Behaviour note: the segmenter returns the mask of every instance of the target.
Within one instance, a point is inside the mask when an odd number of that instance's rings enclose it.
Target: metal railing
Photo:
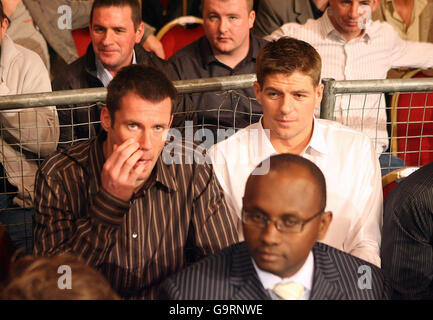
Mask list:
[[[364,104],[351,109],[347,106],[338,106],[338,100],[342,97],[349,97],[348,102],[353,102],[350,97],[361,94],[381,96],[385,93],[398,93],[409,92],[415,96],[418,92],[433,91],[433,78],[409,79],[372,80],[350,81],[336,81],[332,79],[323,79],[324,89],[320,112],[320,118],[331,120],[337,119],[336,114],[338,108],[344,109],[347,116],[343,120],[349,119],[352,111],[364,113],[364,109],[370,108],[367,98],[361,99]],[[433,135],[427,127],[433,127],[433,104],[426,98],[424,103],[419,106],[412,106],[412,95],[408,106],[404,107],[396,105],[392,107],[390,102],[385,103],[385,98],[379,98],[378,108],[382,107],[391,113],[384,124],[390,126],[389,135],[392,142],[405,141],[414,138],[421,140],[419,150],[409,150],[404,144],[392,143],[391,150],[386,152],[405,159],[412,153],[417,154],[425,153],[433,158],[433,141],[431,149],[423,150],[425,139],[433,139]],[[34,108],[46,106],[56,106],[76,104],[81,108],[88,109],[98,107],[96,103],[105,101],[107,92],[105,88],[71,90],[46,93],[0,96],[0,112],[7,113],[14,112],[18,109]],[[239,89],[251,88],[256,80],[256,74],[248,74],[235,76],[181,81],[175,81],[174,84],[180,94],[192,94],[206,92],[214,92],[219,95],[223,92],[235,92]],[[414,121],[408,116],[406,120],[395,115],[397,110],[407,110],[411,113],[424,112],[421,121]],[[231,112],[230,116],[234,119],[237,116],[247,116],[251,115],[227,109],[227,107],[215,106],[204,112]],[[25,229],[27,247],[29,238],[31,239],[31,218],[28,222],[28,216],[23,215],[24,226],[17,225]],[[411,124],[423,126],[419,134],[409,136],[410,130],[402,126]],[[24,149],[19,140],[14,142],[14,146],[20,150]],[[0,138],[3,139],[3,132],[9,130],[2,125],[0,129]],[[43,159],[37,154],[32,161],[38,162]],[[407,135],[400,137],[396,135],[404,129]],[[7,211],[0,204],[0,215]],[[257,103],[253,97],[249,97],[251,103]],[[6,175],[2,175],[0,179],[7,181]],[[421,165],[421,160],[417,164],[409,163],[407,165]],[[11,215],[18,208],[10,210]],[[376,126],[383,125],[377,122]],[[257,117],[261,114],[253,114]],[[92,122],[88,126],[96,124]],[[232,106],[234,110],[237,106]],[[203,123],[199,126],[207,125]]]

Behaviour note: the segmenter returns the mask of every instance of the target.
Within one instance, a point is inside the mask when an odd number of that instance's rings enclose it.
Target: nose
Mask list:
[[[148,130],[144,130],[141,134],[137,140],[140,146],[140,149],[144,151],[147,151],[152,149],[152,141],[150,132]]]
[[[359,11],[359,4],[355,2],[353,2],[349,11],[349,14],[350,18],[354,19],[359,17],[359,15],[360,15],[358,11]]]
[[[227,19],[225,18],[221,18],[219,25],[219,32],[223,34],[227,31],[228,27],[228,23],[229,23]]]
[[[280,243],[281,239],[281,232],[277,229],[274,221],[270,221],[270,223],[262,230],[261,237],[262,242],[267,245],[277,245]]]
[[[285,95],[283,99],[282,100],[280,108],[280,112],[284,115],[288,114],[292,111],[293,107],[293,101],[290,97],[289,95]]]
[[[111,44],[113,37],[112,32],[111,30],[107,30],[104,34],[103,39],[102,37],[102,41],[103,45],[107,45]]]

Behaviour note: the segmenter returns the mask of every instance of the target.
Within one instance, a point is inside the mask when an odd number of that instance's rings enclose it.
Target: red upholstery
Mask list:
[[[170,56],[187,45],[204,35],[204,30],[201,24],[196,27],[191,29],[177,25],[173,27],[168,31],[164,34],[160,40],[163,46],[166,60],[170,58]]]
[[[403,159],[408,166],[421,166],[430,163],[433,159],[433,91],[425,93],[401,93],[398,100],[397,119],[397,134],[398,138],[397,143],[398,156]],[[422,78],[426,77],[421,71],[413,77]]]
[[[87,48],[91,41],[90,34],[88,28],[85,28],[81,29],[77,29],[72,31],[72,34],[76,49],[79,57],[83,56],[86,52]]]
[[[384,187],[383,188],[383,201],[385,201],[385,200],[392,190],[398,183],[395,181],[389,184]]]

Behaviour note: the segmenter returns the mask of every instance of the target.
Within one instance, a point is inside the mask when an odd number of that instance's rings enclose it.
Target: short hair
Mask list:
[[[171,112],[172,114],[177,97],[177,91],[173,84],[162,71],[150,66],[138,64],[134,64],[125,67],[120,70],[109,84],[107,88],[107,93],[106,104],[111,117],[112,123],[114,123],[114,115],[116,111],[120,109],[121,98],[131,92],[142,98],[154,103],[160,102],[168,97],[172,100]]]
[[[254,0],[245,0],[247,5],[248,12],[252,11],[254,6]],[[204,7],[204,1],[206,0],[201,0],[201,2],[202,10]],[[227,0],[219,0],[222,1],[229,1]]]
[[[133,22],[135,31],[136,31],[142,20],[141,6],[138,0],[94,0],[91,10],[90,15],[90,24],[94,23],[93,22],[93,15],[94,9],[104,7],[112,7],[110,6],[119,7],[124,7],[126,6],[131,8],[131,18]]]
[[[282,74],[290,75],[297,71],[311,77],[314,87],[316,87],[320,82],[322,64],[320,55],[311,45],[304,41],[288,37],[282,37],[277,40],[272,41],[268,43],[263,47],[258,56],[256,62],[256,68],[257,80],[260,86],[263,86],[265,79],[268,75],[281,73]]]
[[[84,263],[79,257],[69,253],[63,253],[56,256],[46,257],[37,257],[29,255],[23,257],[12,263],[9,281],[0,295],[1,299],[28,300],[116,300],[120,298],[113,290],[105,277],[99,272]],[[63,289],[59,288],[59,279],[63,274],[59,270],[59,266],[68,266],[71,270],[71,287]]]
[[[327,192],[326,187],[326,181],[324,176],[320,168],[315,164],[311,161],[305,158],[295,154],[284,153],[286,154],[280,154],[274,155],[269,158],[265,160],[257,166],[257,169],[263,168],[267,161],[268,162],[270,170],[269,172],[274,171],[281,173],[293,168],[293,166],[301,167],[306,169],[313,179],[314,182],[318,187],[320,199],[320,208],[325,211],[326,203],[326,196]],[[260,177],[258,176],[251,175],[248,179],[247,184],[252,177]]]

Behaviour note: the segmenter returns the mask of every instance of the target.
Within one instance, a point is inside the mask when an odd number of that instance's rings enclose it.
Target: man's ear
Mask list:
[[[255,11],[253,10],[251,10],[249,14],[248,19],[249,29],[253,28],[256,15]]]
[[[108,132],[112,125],[111,116],[109,111],[107,107],[105,107],[101,110],[100,121],[101,119],[101,124],[104,129],[104,130]]]
[[[330,211],[326,211],[328,212],[323,212],[320,218],[321,218],[319,229],[318,236],[317,240],[323,240],[325,236],[330,224],[332,220],[332,212]]]
[[[135,32],[135,42],[136,44],[140,43],[144,34],[145,27],[143,22],[141,22],[138,26],[136,31]]]
[[[254,83],[254,90],[256,98],[260,105],[261,103],[262,105],[261,98],[261,89],[260,85],[256,80]]]
[[[317,105],[320,105],[321,101],[322,101],[323,95],[324,86],[321,82],[318,86],[317,84],[316,91]]]

